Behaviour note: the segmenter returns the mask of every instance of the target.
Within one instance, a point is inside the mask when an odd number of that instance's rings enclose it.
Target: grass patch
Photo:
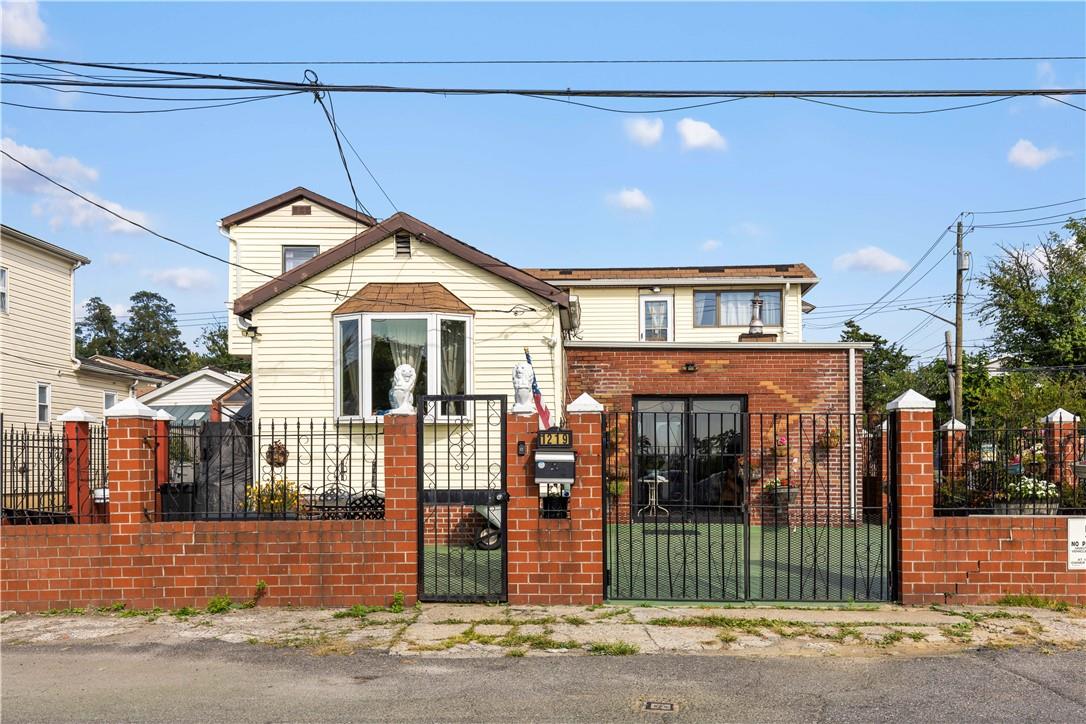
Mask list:
[[[1061,601],[1030,594],[1020,594],[1016,595],[1005,595],[996,602],[997,605],[1043,609],[1061,612],[1065,612],[1069,611],[1071,607],[1069,603],[1065,601]]]
[[[974,625],[971,621],[964,621],[948,626],[942,627],[942,631],[945,636],[950,639],[958,642],[965,643],[971,642],[973,633]]]
[[[586,625],[588,621],[580,616],[570,615],[562,617],[562,621],[567,624],[578,626]]]
[[[181,620],[184,620],[200,614],[202,611],[190,606],[185,606],[169,612],[171,613],[169,614]]]
[[[513,648],[506,651],[505,656],[515,658],[523,657],[526,655],[526,651],[521,648]]]
[[[590,654],[595,655],[618,656],[624,656],[637,654],[640,650],[637,645],[626,642],[596,642],[589,645],[588,650]]]
[[[129,618],[146,617],[149,622],[152,622],[164,613],[163,609],[157,606],[150,609],[126,609],[118,612],[118,617],[123,618]]]

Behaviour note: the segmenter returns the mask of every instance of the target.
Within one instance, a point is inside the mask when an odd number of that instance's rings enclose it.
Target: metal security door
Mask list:
[[[506,470],[506,396],[421,396],[417,414],[419,597],[423,601],[500,602],[507,599]]]

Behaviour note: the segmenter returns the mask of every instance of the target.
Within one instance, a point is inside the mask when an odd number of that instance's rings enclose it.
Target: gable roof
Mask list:
[[[238,383],[240,379],[244,379],[245,375],[241,373],[228,373],[213,367],[205,367],[175,379],[164,385],[139,396],[140,401],[146,404],[168,395],[201,379],[209,378],[223,385],[224,391]]]
[[[439,283],[369,283],[333,311],[333,315],[366,312],[405,312],[410,311],[447,312],[473,314],[474,310]]]
[[[7,225],[3,223],[0,227],[4,235],[60,257],[77,265],[84,265],[89,264],[91,260],[86,257]]]
[[[683,267],[633,267],[581,268],[563,267],[532,269],[524,270],[539,278],[556,283],[573,282],[594,282],[599,283],[674,280],[709,281],[722,280],[767,279],[797,280],[812,284],[817,281],[817,276],[806,264],[798,263],[783,264],[715,266]]]
[[[94,355],[81,361],[82,364],[103,371],[133,375],[163,381],[176,380],[177,376],[156,368],[137,362],[101,355]]]
[[[370,226],[376,225],[377,220],[352,208],[300,186],[293,189],[224,217],[219,222],[222,228],[226,229],[231,226],[243,223],[302,199],[307,200],[330,209],[342,215]]]
[[[404,212],[398,212],[387,219],[241,296],[234,301],[234,313],[243,316],[248,315],[257,307],[298,285],[400,232],[406,232],[423,242],[430,243],[463,260],[498,276],[542,298],[568,308],[568,293],[522,270],[512,266],[429,225]]]

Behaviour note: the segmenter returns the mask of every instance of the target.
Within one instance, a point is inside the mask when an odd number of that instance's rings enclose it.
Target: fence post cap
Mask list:
[[[909,389],[886,405],[887,411],[902,410],[933,410],[936,406],[935,402],[927,398],[913,389]]]
[[[162,421],[174,421],[176,418],[172,415],[163,409],[158,409],[154,417],[155,420]]]
[[[1044,418],[1045,422],[1053,423],[1068,422],[1077,422],[1079,417],[1062,408],[1058,408]]]
[[[947,431],[967,430],[968,428],[966,424],[959,420],[953,418],[941,426],[940,425],[940,430]]]
[[[585,391],[575,400],[566,407],[566,411],[570,413],[599,412],[604,411],[604,406]]]
[[[81,422],[94,423],[100,421],[96,417],[88,413],[79,407],[75,407],[67,412],[60,415],[56,418],[58,422]]]
[[[129,418],[156,419],[156,411],[133,397],[129,397],[118,403],[106,411],[104,415],[107,419],[118,418]]]

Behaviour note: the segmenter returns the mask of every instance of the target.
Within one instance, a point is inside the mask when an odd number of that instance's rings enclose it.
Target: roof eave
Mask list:
[[[300,186],[283,193],[226,216],[219,220],[218,225],[225,230],[281,208],[295,201],[303,198],[321,206],[371,226],[377,223],[376,219],[341,203]]]

